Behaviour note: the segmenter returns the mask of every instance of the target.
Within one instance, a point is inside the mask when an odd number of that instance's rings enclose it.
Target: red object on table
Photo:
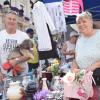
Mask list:
[[[8,62],[7,62],[2,65],[4,70],[8,70],[12,68],[12,65]]]
[[[24,96],[20,99],[22,100],[26,100],[26,97]]]
[[[17,76],[16,75],[21,73],[23,69],[20,65],[16,65],[16,66],[12,68],[13,76]]]
[[[4,70],[10,70],[11,68],[13,75],[14,76],[15,76],[20,73],[22,72],[23,68],[19,65],[17,65],[13,67],[9,62],[7,62],[2,65]]]

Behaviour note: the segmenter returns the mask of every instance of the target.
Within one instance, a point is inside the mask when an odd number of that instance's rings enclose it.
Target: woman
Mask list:
[[[77,71],[74,69],[85,69],[89,70],[94,71],[95,69],[100,67],[100,30],[97,30],[99,31],[93,29],[93,22],[91,13],[87,12],[82,12],[84,13],[79,14],[76,19],[76,23],[78,27],[80,35],[79,39],[77,40],[76,47],[76,52],[75,61],[73,63],[72,67],[73,71]],[[93,97],[91,98],[88,99],[90,100],[98,100],[98,98],[96,86],[93,85],[95,91]]]
[[[69,40],[64,43],[62,49],[61,50],[63,55],[64,53],[65,59],[66,57],[66,62],[68,63],[73,61],[75,53],[75,47],[78,36],[78,33],[74,31],[73,30],[70,34],[70,36]]]

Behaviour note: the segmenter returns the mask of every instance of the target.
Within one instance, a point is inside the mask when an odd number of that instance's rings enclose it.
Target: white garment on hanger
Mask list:
[[[57,32],[66,32],[66,26],[64,14],[62,1],[60,2],[58,2],[46,3],[45,4],[48,10],[55,25]]]
[[[47,23],[51,32],[52,35],[55,30],[55,27],[52,20],[51,19],[51,18],[45,6],[42,2],[39,1],[35,3],[33,9],[33,13],[34,23],[37,35],[38,35],[38,50],[41,51],[45,51],[52,50],[52,47],[50,38],[47,26]]]

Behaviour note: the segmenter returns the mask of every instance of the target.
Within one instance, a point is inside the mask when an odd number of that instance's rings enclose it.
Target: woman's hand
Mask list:
[[[87,68],[85,69],[88,71],[93,71],[97,68],[98,68],[96,63],[94,64],[93,64]]]

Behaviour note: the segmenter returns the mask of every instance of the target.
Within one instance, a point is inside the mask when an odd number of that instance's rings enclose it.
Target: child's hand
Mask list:
[[[72,70],[73,73],[77,73],[81,70],[79,69],[75,69],[77,68],[73,69]]]
[[[34,59],[33,53],[28,50],[23,50],[21,51],[23,55],[30,58],[30,59]]]

